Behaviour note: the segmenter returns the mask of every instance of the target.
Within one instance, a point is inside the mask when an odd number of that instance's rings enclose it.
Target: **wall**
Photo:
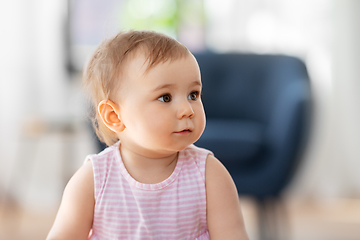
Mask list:
[[[360,156],[360,66],[360,1],[354,0],[346,0],[344,1],[334,1],[334,9],[336,9],[334,19],[334,27],[335,31],[334,35],[333,54],[334,86],[333,90],[334,94],[333,104],[334,110],[333,115],[336,120],[336,124],[333,130],[337,133],[333,151],[337,151],[335,168],[340,170],[337,175],[342,184],[340,194],[360,197],[360,175],[358,170],[360,167],[359,155]]]

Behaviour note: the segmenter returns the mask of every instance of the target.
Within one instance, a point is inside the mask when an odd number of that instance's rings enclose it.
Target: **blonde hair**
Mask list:
[[[174,39],[159,33],[151,31],[132,31],[121,32],[114,37],[103,41],[97,48],[91,57],[84,71],[83,78],[83,82],[84,88],[88,90],[91,100],[91,112],[90,117],[99,140],[110,146],[117,142],[118,138],[116,133],[107,128],[101,119],[97,109],[98,104],[103,100],[112,100],[120,86],[121,78],[121,73],[124,71],[123,64],[132,59],[128,56],[134,57],[141,49],[141,54],[145,54],[148,65],[146,71],[160,63],[179,59],[186,56],[189,52],[186,47]]]

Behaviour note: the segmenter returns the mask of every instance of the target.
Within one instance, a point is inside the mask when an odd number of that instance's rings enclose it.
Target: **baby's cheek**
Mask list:
[[[202,135],[205,129],[206,123],[205,116],[203,122],[202,120],[202,125],[200,127],[199,133],[199,137]]]
[[[173,131],[173,129],[171,129],[172,123],[173,123],[173,119],[169,119],[164,116],[160,116],[158,117],[154,117],[149,121],[151,121],[152,129],[157,133],[162,133],[169,130]]]
[[[200,124],[203,128],[203,130],[204,130],[206,123],[206,116],[203,108],[202,106],[199,110],[199,126]]]

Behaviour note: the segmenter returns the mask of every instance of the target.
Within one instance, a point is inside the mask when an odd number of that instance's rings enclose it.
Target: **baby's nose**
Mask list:
[[[180,119],[185,118],[183,117],[187,117],[191,118],[194,114],[194,113],[193,109],[191,105],[187,100],[186,102],[184,101],[179,108],[178,117]]]

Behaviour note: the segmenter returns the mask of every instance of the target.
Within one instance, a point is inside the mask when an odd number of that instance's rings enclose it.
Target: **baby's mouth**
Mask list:
[[[184,129],[184,130],[176,132],[174,133],[189,133],[193,131],[189,129]]]

